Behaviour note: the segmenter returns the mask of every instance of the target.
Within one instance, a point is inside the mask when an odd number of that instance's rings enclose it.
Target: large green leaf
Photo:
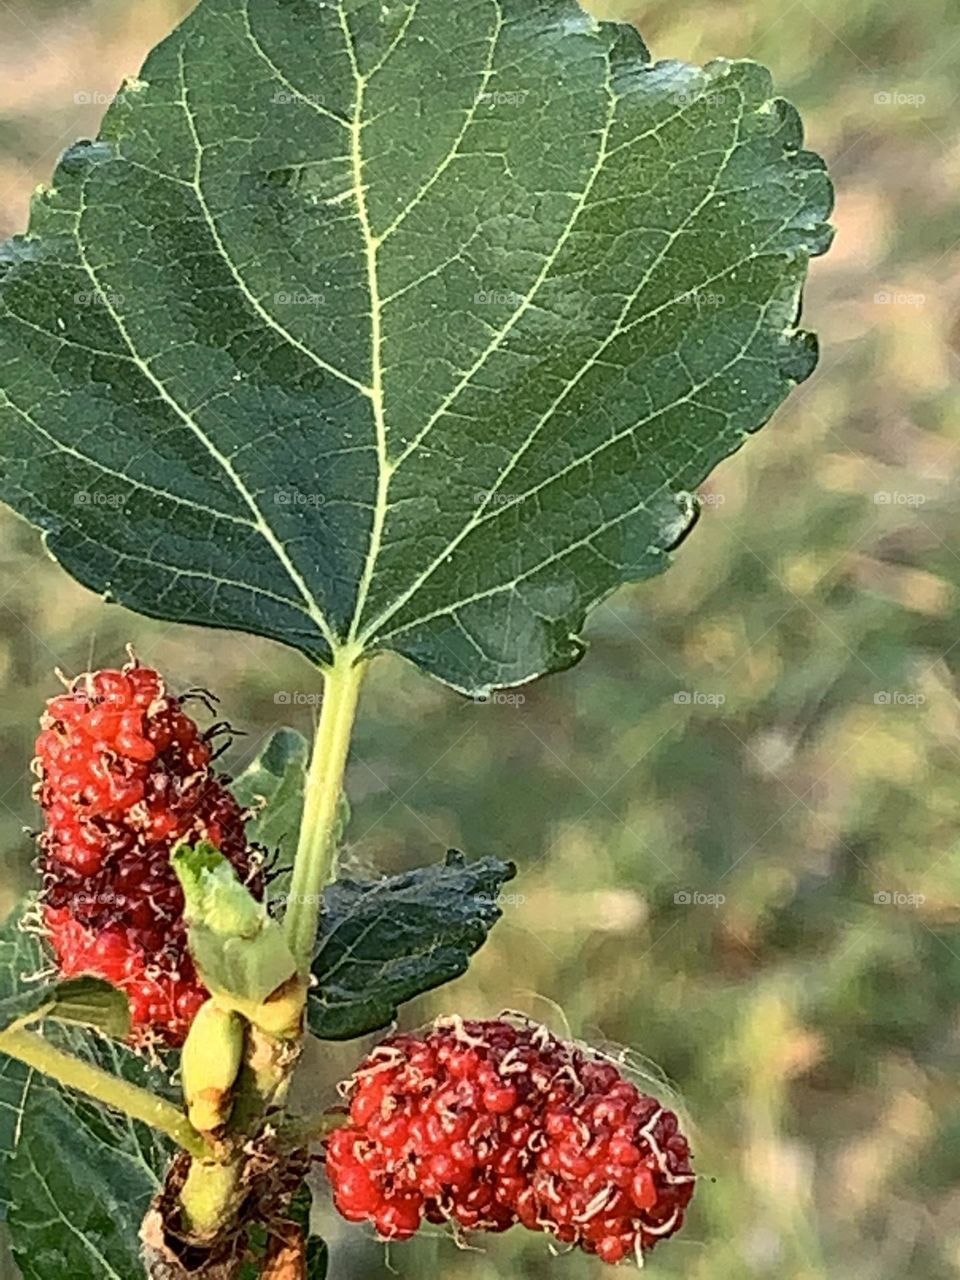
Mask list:
[[[129,1280],[143,1273],[139,1258],[138,1228],[152,1196],[158,1188],[171,1153],[167,1141],[151,1130],[63,1090],[52,1081],[0,1053],[0,1207],[7,1215],[15,1256],[26,1280]],[[52,1026],[45,1032],[65,1048],[129,1080],[159,1092],[169,1092],[168,1079],[136,1053],[81,1028]],[[30,987],[24,977],[38,970],[43,960],[39,939],[20,930],[13,919],[0,932],[0,997],[13,1000]]]
[[[48,548],[83,583],[150,616],[256,631],[328,660],[336,648],[394,649],[471,694],[527,679],[576,660],[585,611],[619,584],[656,573],[695,517],[690,492],[814,367],[815,343],[795,327],[808,258],[826,247],[830,188],[819,159],[803,151],[796,111],[773,96],[768,72],[753,63],[653,64],[633,28],[597,23],[568,0],[204,0],[109,109],[99,141],[73,147],[34,206],[29,236],[7,245],[0,268],[0,495],[45,531]]]
[[[8,1220],[16,1259],[25,1280],[134,1280],[143,1275],[138,1235],[139,1225],[159,1184],[159,1174],[167,1155],[156,1145],[144,1146],[144,1135],[135,1134],[125,1123],[89,1125],[66,1100],[45,1089],[41,1096],[29,1102],[28,1124],[10,1169],[10,1186],[13,1203]]]
[[[402,1003],[460,976],[502,913],[497,903],[503,885],[515,875],[515,867],[490,856],[469,863],[452,850],[443,864],[376,881],[339,880],[325,891],[318,943],[312,968],[317,983],[309,998],[308,1017],[311,1032],[325,1040],[351,1039],[388,1025]]]

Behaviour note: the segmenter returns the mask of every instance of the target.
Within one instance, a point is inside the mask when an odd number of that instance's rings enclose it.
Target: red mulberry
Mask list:
[[[469,1022],[442,1019],[426,1036],[398,1035],[385,1040],[361,1065],[349,1083],[350,1122],[331,1136],[327,1151],[327,1169],[339,1212],[350,1221],[371,1221],[383,1238],[400,1240],[412,1237],[423,1220],[469,1229],[503,1231],[518,1223],[613,1263],[640,1256],[680,1228],[695,1182],[687,1139],[679,1132],[677,1117],[623,1076],[616,1066],[552,1035],[543,1027],[500,1020]]]
[[[155,1035],[171,1045],[181,1042],[205,996],[187,949],[182,891],[169,861],[177,842],[205,839],[216,845],[259,896],[263,887],[245,837],[243,813],[221,777],[212,770],[212,746],[156,671],[131,663],[121,670],[106,670],[78,677],[69,691],[49,700],[37,744],[38,797],[47,823],[40,838],[43,918],[63,975],[96,974],[125,989],[130,999],[136,1040]]]

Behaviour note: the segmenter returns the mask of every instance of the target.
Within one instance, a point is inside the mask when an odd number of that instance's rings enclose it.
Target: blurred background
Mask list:
[[[358,869],[393,871],[440,857],[448,845],[514,857],[521,873],[504,902],[504,920],[466,978],[407,1011],[412,1026],[443,1010],[486,1015],[517,1007],[588,1040],[625,1047],[644,1072],[667,1079],[693,1125],[701,1185],[687,1229],[648,1260],[661,1280],[947,1280],[960,1275],[960,769],[960,432],[956,350],[960,344],[960,14],[954,0],[902,6],[871,0],[654,0],[630,6],[656,56],[701,61],[723,54],[761,59],[807,119],[810,145],[827,157],[838,187],[837,244],[813,269],[805,321],[822,335],[822,366],[745,452],[721,466],[704,492],[704,517],[665,578],[621,592],[590,620],[591,653],[577,669],[522,691],[522,702],[483,706],[465,703],[393,658],[377,662],[367,690],[349,783],[354,807],[348,855]],[[235,769],[284,721],[309,731],[309,712],[274,704],[277,688],[314,693],[317,678],[298,656],[271,644],[156,624],[100,603],[45,558],[33,531],[5,514],[0,519],[0,906],[6,912],[31,880],[29,763],[36,718],[56,676],[120,661],[127,641],[178,684],[215,688],[231,721],[248,731],[232,752]],[[0,236],[24,228],[29,196],[69,142],[94,133],[111,94],[190,5],[181,0],[0,0]],[[516,1232],[467,1253],[441,1234],[387,1252],[363,1231],[337,1223],[321,1195],[320,1219],[336,1250],[333,1280],[598,1277],[603,1266],[580,1255],[556,1260],[543,1239]],[[357,1060],[356,1045],[317,1063],[325,1085]]]

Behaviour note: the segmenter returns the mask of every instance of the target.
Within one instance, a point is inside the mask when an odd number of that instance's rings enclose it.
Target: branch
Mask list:
[[[52,1045],[40,1035],[15,1024],[0,1033],[0,1051],[51,1077],[64,1086],[78,1091],[165,1134],[191,1155],[210,1158],[211,1150],[178,1107],[143,1088],[123,1080]]]

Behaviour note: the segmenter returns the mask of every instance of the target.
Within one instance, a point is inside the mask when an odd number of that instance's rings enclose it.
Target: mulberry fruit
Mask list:
[[[345,1088],[350,1101],[349,1122],[330,1137],[325,1160],[338,1211],[350,1221],[371,1221],[384,1239],[403,1240],[413,1235],[423,1220],[498,1233],[518,1223],[613,1263],[641,1256],[680,1228],[695,1185],[687,1139],[679,1132],[677,1116],[629,1081],[613,1063],[553,1036],[544,1027],[503,1019],[473,1022],[447,1018],[423,1036],[399,1035],[387,1039],[363,1062]]]
[[[129,996],[135,1040],[180,1044],[205,997],[187,948],[182,892],[169,858],[178,842],[208,840],[215,844],[259,897],[263,890],[257,855],[248,849],[242,809],[227,787],[227,779],[214,772],[212,744],[182,707],[182,700],[168,693],[160,673],[132,662],[120,670],[103,670],[79,677],[67,692],[49,700],[36,746],[37,795],[46,819],[40,838],[43,918],[61,972],[66,976],[93,973],[121,987]]]

